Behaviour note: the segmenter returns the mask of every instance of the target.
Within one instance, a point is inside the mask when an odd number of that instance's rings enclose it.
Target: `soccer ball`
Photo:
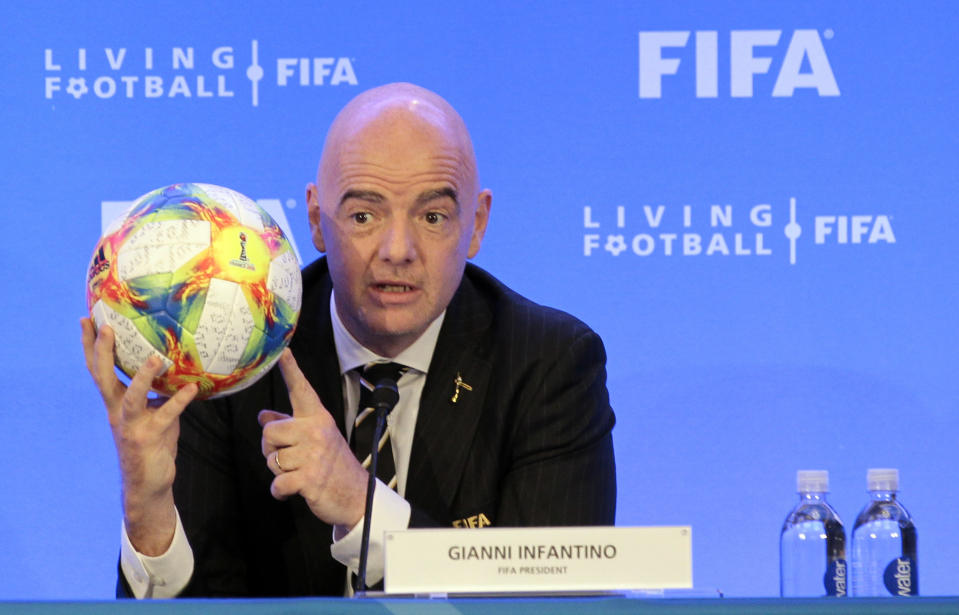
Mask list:
[[[151,383],[154,390],[168,396],[192,381],[199,386],[198,398],[220,397],[248,387],[273,366],[293,334],[301,305],[302,285],[298,261],[287,238],[272,218],[252,200],[232,190],[208,184],[186,183],[160,188],[141,197],[104,232],[95,249],[88,271],[86,292],[88,308],[97,328],[109,323],[115,333],[115,362],[130,378],[152,354],[161,358],[166,370]]]

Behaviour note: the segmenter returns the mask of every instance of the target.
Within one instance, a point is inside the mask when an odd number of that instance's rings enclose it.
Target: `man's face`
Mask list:
[[[393,357],[417,339],[448,304],[460,282],[466,259],[478,252],[489,214],[490,192],[478,193],[473,161],[454,132],[441,124],[402,110],[393,110],[363,124],[360,128],[329,144],[319,176],[319,187],[309,186],[310,218],[315,246],[327,253],[338,314],[352,335],[363,345],[384,356]]]

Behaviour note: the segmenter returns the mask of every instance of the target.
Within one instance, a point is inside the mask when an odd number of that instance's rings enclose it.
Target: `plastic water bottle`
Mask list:
[[[825,497],[828,492],[828,472],[820,470],[799,470],[797,474],[797,490],[799,494],[799,502],[786,518],[780,534],[780,595],[794,597],[845,596],[847,571],[845,556],[845,534],[841,520],[835,511],[826,501]]]
[[[867,485],[871,498],[856,520],[852,535],[850,594],[854,596],[914,596],[919,594],[917,551],[917,532],[911,516],[897,499],[899,480],[898,469],[869,469],[867,473]]]

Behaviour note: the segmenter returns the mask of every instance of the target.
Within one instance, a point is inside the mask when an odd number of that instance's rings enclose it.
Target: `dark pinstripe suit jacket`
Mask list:
[[[413,507],[413,526],[449,525],[482,514],[496,526],[613,524],[616,492],[611,432],[614,422],[605,383],[605,353],[601,340],[587,326],[567,314],[530,303],[475,266],[468,264],[461,285],[449,305],[425,385],[414,436],[406,494]],[[271,475],[260,452],[261,430],[255,417],[262,408],[291,412],[286,388],[276,369],[251,388],[223,400],[194,404],[182,416],[174,490],[176,501],[195,556],[195,573],[183,595],[222,596],[341,595],[344,582],[343,568],[330,555],[331,527],[314,517],[301,497],[279,503],[270,496]],[[297,362],[343,430],[342,389],[329,315],[331,285],[325,258],[304,269],[304,301],[301,319],[291,345]],[[457,373],[473,388],[451,403]]]

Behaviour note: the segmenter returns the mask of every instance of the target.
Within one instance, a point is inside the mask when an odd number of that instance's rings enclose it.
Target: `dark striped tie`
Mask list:
[[[396,363],[370,363],[361,369],[357,368],[360,374],[360,400],[357,414],[351,434],[350,447],[365,469],[370,467],[372,444],[376,424],[375,415],[371,399],[373,389],[381,379],[388,378],[395,382],[410,368]],[[390,439],[390,428],[386,425],[378,447],[377,478],[395,490],[397,482],[395,466]]]

